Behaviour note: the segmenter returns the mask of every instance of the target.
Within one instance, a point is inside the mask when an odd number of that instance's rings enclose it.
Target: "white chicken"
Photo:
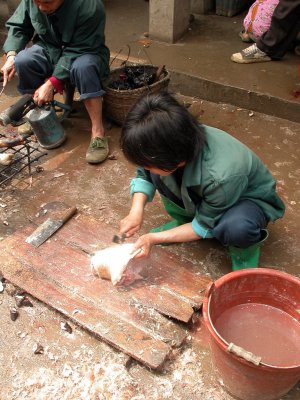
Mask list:
[[[135,270],[129,271],[128,269],[130,262],[138,252],[132,252],[134,245],[133,243],[130,244],[118,244],[102,250],[98,251],[92,256],[91,261],[91,268],[94,275],[98,276],[103,279],[111,280],[112,284],[114,285],[122,283],[126,281],[132,281],[137,279],[141,279],[141,277],[138,273],[138,266]]]

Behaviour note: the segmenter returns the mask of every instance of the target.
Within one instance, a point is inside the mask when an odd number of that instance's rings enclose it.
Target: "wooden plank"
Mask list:
[[[136,359],[152,369],[159,369],[163,364],[171,351],[171,347],[159,339],[155,338],[133,325],[121,320],[113,319],[111,315],[100,308],[95,308],[83,298],[71,293],[64,288],[42,278],[39,271],[28,264],[18,262],[13,258],[10,259],[6,258],[4,265],[4,276],[17,285],[26,289],[26,291],[68,317],[73,321],[88,330],[108,343]]]
[[[104,224],[100,224],[92,218],[79,214],[60,229],[53,237],[38,248],[36,248],[24,242],[36,227],[35,223],[31,224],[0,243],[0,249],[4,262],[1,268],[5,277],[37,298],[53,307],[102,339],[153,369],[160,368],[174,346],[180,346],[186,338],[186,331],[179,325],[162,315],[170,316],[184,322],[188,322],[194,314],[193,308],[201,308],[203,292],[211,280],[200,276],[196,266],[190,263],[181,264],[178,258],[163,248],[154,248],[150,258],[144,261],[143,280],[126,287],[114,287],[110,282],[94,277],[90,270],[90,255],[98,249],[110,246],[115,229]],[[50,214],[39,218],[39,224]]]
[[[193,308],[199,309],[202,305],[203,295],[206,288],[210,282],[209,278],[199,274],[199,268],[191,263],[186,261],[180,261],[177,256],[170,252],[164,247],[155,246],[152,250],[150,259],[147,266],[147,275],[146,280],[149,285],[154,285],[168,289],[182,299],[192,305]],[[111,245],[111,240],[115,232],[111,227],[101,225],[95,220],[85,216],[84,219],[84,225],[78,220],[73,223],[68,225],[64,231],[64,236],[58,239],[64,240],[90,254],[94,253],[97,249],[101,249]]]
[[[189,322],[193,315],[194,311],[191,305],[184,299],[180,299],[170,292],[164,291],[160,287],[155,285],[149,286],[142,286],[136,287],[130,292],[136,301],[148,307],[152,307],[157,310],[162,314],[179,320],[185,322]]]
[[[154,247],[151,253],[151,257],[146,262],[146,274],[144,284],[140,289],[141,281],[127,288],[133,296],[132,291],[136,292],[136,296],[144,306],[154,307],[158,311],[165,315],[170,316],[184,322],[188,322],[192,317],[194,312],[193,307],[197,309],[201,308],[204,291],[210,281],[208,277],[199,276],[199,271],[193,264],[186,262],[182,266],[179,262],[177,257],[163,248]],[[46,249],[46,246],[51,244],[56,241],[60,243],[67,243],[74,248],[80,249],[84,253],[92,254],[97,250],[112,245],[111,239],[116,231],[104,224],[100,224],[93,219],[81,214],[80,218],[74,219],[61,229],[55,236],[42,246]]]
[[[94,277],[91,273],[89,265],[89,259],[86,254],[76,251],[71,248],[67,248],[64,243],[60,243],[53,252],[53,245],[45,245],[41,252],[41,247],[32,252],[32,247],[22,240],[23,234],[17,233],[14,238],[14,242],[18,243],[17,248],[17,253],[14,253],[14,243],[7,243],[10,249],[9,253],[22,263],[25,259],[27,264],[34,266],[45,279],[53,281],[53,285],[62,287],[67,290],[70,294],[80,296],[96,308],[100,308],[104,310],[108,310],[111,317],[117,320],[123,320],[129,322],[166,342],[171,342],[175,346],[179,346],[184,341],[186,334],[182,329],[171,321],[166,320],[153,310],[140,304],[133,307],[132,299],[131,295],[113,286],[110,282]]]
[[[157,246],[151,254],[152,263],[151,264],[153,280],[162,288],[171,292],[175,293],[180,297],[185,298],[194,308],[199,309],[202,305],[203,298],[205,289],[211,281],[208,277],[201,275],[198,267],[191,263],[186,261],[181,261],[177,256],[163,248]]]
[[[32,246],[24,242],[24,237],[28,234],[20,233],[16,233],[15,238],[18,243],[18,250],[28,262],[38,266],[39,269],[45,269],[47,274],[50,266],[51,274],[58,278],[61,283],[71,291],[75,290],[83,295],[91,297],[93,293],[97,293],[96,297],[99,299],[100,292],[104,307],[109,307],[112,312],[117,306],[117,312],[125,313],[126,303],[134,296],[146,307],[152,307],[163,314],[175,318],[184,322],[188,322],[192,317],[194,310],[188,302],[173,296],[170,293],[162,291],[158,286],[149,285],[145,282],[131,287],[118,289],[106,281],[101,280],[92,276],[90,269],[88,255],[66,245],[63,240],[52,243],[48,242],[36,249],[32,253]],[[110,300],[118,297],[122,304],[122,310],[115,300]],[[100,288],[92,290],[93,286],[91,280]],[[85,291],[88,284],[89,292]]]

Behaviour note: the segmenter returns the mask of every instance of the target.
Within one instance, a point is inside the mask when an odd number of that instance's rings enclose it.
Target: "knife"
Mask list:
[[[0,98],[1,96],[4,91],[6,85],[4,85],[4,84],[3,80],[4,82],[3,75],[1,72],[0,79],[0,83],[2,87],[0,91]]]
[[[121,235],[119,235],[115,234],[112,239],[112,242],[117,244],[121,244],[125,242],[126,238],[126,234],[124,233]]]
[[[62,213],[57,217],[50,217],[41,225],[28,237],[27,236],[26,242],[36,247],[38,247],[46,241],[50,237],[66,222],[75,214],[77,210],[76,206],[75,206]]]

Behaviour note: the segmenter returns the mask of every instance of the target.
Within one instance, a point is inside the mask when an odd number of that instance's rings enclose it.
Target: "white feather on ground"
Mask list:
[[[0,153],[0,165],[2,165],[6,166],[11,164],[13,160],[14,156],[14,154],[12,153]]]
[[[91,258],[91,268],[94,275],[98,276],[103,279],[107,279],[111,281],[113,285],[119,284],[123,284],[130,281],[130,283],[135,280],[143,278],[139,274],[140,269],[137,265],[133,266],[134,268],[129,268],[130,261],[133,259],[137,252],[132,253],[134,246],[133,242],[130,244],[121,244],[115,245],[105,249],[97,251]]]

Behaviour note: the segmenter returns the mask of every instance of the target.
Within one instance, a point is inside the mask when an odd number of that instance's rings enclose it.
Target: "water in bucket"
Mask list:
[[[216,320],[214,325],[218,333],[229,343],[231,342],[256,355],[262,357],[262,362],[270,365],[282,367],[295,365],[299,365],[300,361],[300,323],[287,313],[272,306],[254,303],[237,305],[223,312]]]
[[[261,268],[252,268],[229,273],[221,277],[208,287],[203,302],[203,318],[208,332],[211,351],[212,362],[217,379],[229,393],[236,398],[244,400],[277,400],[300,381],[300,279],[284,272],[273,269]]]

